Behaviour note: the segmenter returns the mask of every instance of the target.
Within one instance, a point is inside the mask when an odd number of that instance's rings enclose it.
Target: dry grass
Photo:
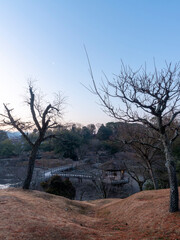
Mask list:
[[[65,198],[52,195],[36,191],[26,191],[15,189],[9,189],[7,190],[0,190],[0,240],[76,240],[86,240],[90,239],[99,240],[144,239],[180,239],[180,212],[172,214],[168,212],[169,190],[149,191],[136,194],[126,199],[111,199],[86,202],[72,201]]]

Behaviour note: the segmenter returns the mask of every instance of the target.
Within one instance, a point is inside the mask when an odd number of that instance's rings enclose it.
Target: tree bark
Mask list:
[[[28,167],[27,172],[27,174],[23,184],[23,189],[29,189],[33,174],[35,162],[39,146],[40,145],[36,145],[32,147],[32,149],[29,159]]]
[[[168,146],[166,142],[163,142],[164,146],[164,150],[166,159],[166,164],[165,164],[167,168],[169,177],[170,191],[170,202],[169,211],[172,212],[177,212],[179,209],[179,203],[178,186],[176,173],[176,169],[170,147]]]

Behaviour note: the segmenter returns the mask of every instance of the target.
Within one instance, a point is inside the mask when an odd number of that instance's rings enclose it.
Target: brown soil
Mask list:
[[[25,191],[18,189],[8,189],[6,190],[0,190],[0,240],[86,240],[90,239],[99,240],[147,239],[147,240],[154,239],[180,239],[180,212],[174,213],[168,213],[169,194],[169,190],[147,191],[135,194],[125,199],[115,199],[99,200],[88,202],[71,201],[65,198],[36,191]]]

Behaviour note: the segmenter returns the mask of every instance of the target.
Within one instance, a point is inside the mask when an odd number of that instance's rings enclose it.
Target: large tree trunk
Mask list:
[[[29,189],[33,174],[34,168],[36,157],[38,150],[39,146],[37,145],[36,145],[32,147],[32,149],[29,159],[27,173],[25,180],[23,184],[23,189]]]
[[[169,211],[171,212],[175,212],[179,210],[179,203],[178,186],[176,173],[176,169],[170,146],[165,142],[163,142],[164,146],[164,150],[166,159],[166,164],[165,164],[167,168],[168,172],[170,188],[170,202]]]

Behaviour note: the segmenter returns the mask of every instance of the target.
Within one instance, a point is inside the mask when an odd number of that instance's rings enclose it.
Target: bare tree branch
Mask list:
[[[118,120],[131,123],[141,123],[156,131],[159,136],[159,140],[162,145],[166,160],[166,166],[168,170],[170,185],[170,212],[178,211],[179,208],[178,203],[178,189],[175,165],[172,153],[172,142],[176,139],[179,134],[179,129],[180,123],[177,128],[172,127],[174,123],[180,115],[180,64],[166,64],[165,68],[158,71],[155,65],[154,73],[147,73],[146,66],[145,68],[141,68],[137,71],[133,71],[131,68],[126,66],[122,63],[120,74],[111,81],[105,76],[106,82],[101,84],[99,88],[98,88],[94,78],[90,62],[86,49],[85,50],[90,71],[90,74],[92,82],[92,86],[90,90],[93,94],[97,95],[106,113]],[[171,136],[174,131],[173,137]]]

